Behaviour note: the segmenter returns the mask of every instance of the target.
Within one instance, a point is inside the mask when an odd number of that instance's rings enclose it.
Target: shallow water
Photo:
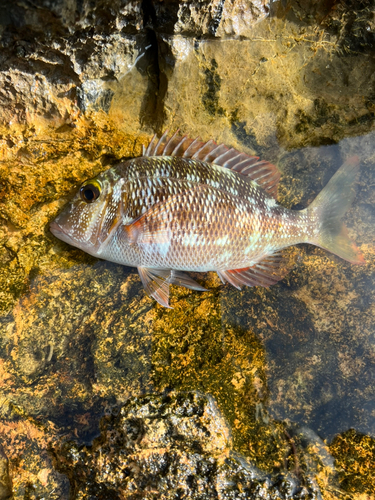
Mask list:
[[[157,69],[153,49],[134,53],[118,79],[86,87],[85,109],[68,125],[3,126],[1,139],[0,268],[0,382],[2,446],[10,467],[15,498],[70,498],[102,498],[121,488],[118,469],[111,477],[94,453],[121,455],[118,442],[109,450],[107,425],[115,425],[120,406],[125,404],[127,418],[150,430],[151,408],[170,408],[168,424],[161,423],[126,451],[139,469],[145,465],[131,453],[164,448],[182,453],[183,443],[196,454],[214,462],[227,483],[250,484],[250,476],[271,494],[288,496],[278,483],[280,474],[296,499],[303,489],[316,498],[372,498],[375,487],[375,294],[374,282],[375,190],[374,69],[373,22],[369,9],[361,8],[351,22],[349,5],[328,8],[323,2],[307,21],[298,6],[284,2],[272,7],[271,16],[255,26],[251,39],[210,39],[160,33]],[[357,154],[361,163],[356,200],[345,219],[350,235],[366,257],[365,266],[354,266],[307,244],[291,250],[295,265],[285,280],[267,289],[256,287],[239,290],[223,285],[213,273],[195,276],[209,291],[202,293],[172,286],[170,311],[146,296],[136,270],[97,260],[53,238],[47,226],[81,183],[124,157],[138,156],[152,133],[168,127],[205,139],[213,138],[277,164],[282,174],[278,197],[281,205],[300,210],[308,205],[346,159]],[[204,399],[190,412],[195,424],[175,424],[195,393]],[[176,425],[181,444],[168,442],[160,428]],[[215,497],[209,491],[210,477],[197,470],[192,474],[201,479],[206,498]],[[162,100],[154,99],[154,72],[160,70]],[[239,465],[250,474],[246,480],[236,476]],[[181,460],[173,477],[183,476]],[[253,489],[245,498],[261,498]],[[202,438],[196,429],[210,429]],[[228,471],[219,469],[225,461]]]

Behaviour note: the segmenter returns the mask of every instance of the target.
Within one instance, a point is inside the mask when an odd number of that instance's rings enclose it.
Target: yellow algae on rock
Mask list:
[[[362,495],[368,498],[374,498],[375,484],[375,440],[371,437],[360,433],[352,428],[336,437],[330,445],[330,450],[336,461],[339,474],[340,486],[347,492],[355,496],[353,498],[361,498]]]
[[[113,122],[101,112],[90,114],[87,118],[79,117],[64,133],[50,128],[39,129],[38,134],[27,127],[11,129],[2,128],[12,145],[6,151],[6,158],[0,161],[0,182],[4,187],[0,201],[0,215],[2,222],[0,229],[0,236],[2,257],[0,269],[0,310],[8,311],[15,298],[27,288],[30,272],[36,274],[44,269],[50,269],[60,258],[61,252],[56,252],[55,241],[48,231],[48,224],[66,202],[71,194],[85,180],[108,168],[108,164],[116,158],[141,154],[141,143],[146,142],[144,136],[129,136],[114,127]]]

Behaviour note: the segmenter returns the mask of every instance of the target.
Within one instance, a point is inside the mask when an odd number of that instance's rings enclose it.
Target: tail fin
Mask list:
[[[348,159],[335,174],[309,207],[305,210],[309,213],[314,213],[318,218],[319,231],[316,238],[309,242],[329,251],[350,262],[356,264],[365,264],[363,256],[356,245],[349,239],[345,225],[340,221],[353,202],[355,195],[354,183],[359,169],[359,158],[355,156]]]

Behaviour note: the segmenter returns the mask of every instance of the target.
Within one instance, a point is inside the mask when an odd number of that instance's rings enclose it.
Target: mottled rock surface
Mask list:
[[[0,403],[0,499],[131,498],[157,498],[156,488],[167,498],[205,494],[204,498],[275,498],[374,499],[375,373],[374,146],[375,20],[372,2],[282,1],[179,1],[71,0],[22,2],[0,1]],[[346,158],[359,155],[361,166],[357,198],[346,218],[350,234],[365,254],[366,266],[353,266],[309,245],[292,250],[296,265],[284,280],[269,289],[255,288],[239,291],[222,285],[215,275],[194,276],[210,290],[203,293],[172,287],[172,310],[163,309],[145,295],[135,270],[101,262],[53,238],[47,226],[83,182],[125,157],[139,156],[153,133],[168,128],[206,139],[212,138],[277,164],[282,174],[278,199],[285,207],[306,208]]]
[[[115,414],[102,419],[101,434],[91,447],[80,447],[67,443],[62,450],[54,450],[59,469],[69,476],[74,486],[75,498],[95,498],[170,499],[177,498],[202,499],[247,499],[270,498],[286,499],[292,497],[297,499],[308,498],[313,499],[320,498],[320,492],[314,479],[308,478],[302,481],[294,475],[285,476],[278,474],[274,477],[265,474],[253,466],[242,455],[232,453],[230,431],[212,399],[196,393],[171,394],[161,397],[146,397],[132,399]]]

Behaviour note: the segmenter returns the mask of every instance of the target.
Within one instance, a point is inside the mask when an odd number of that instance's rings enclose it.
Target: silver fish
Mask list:
[[[288,273],[280,250],[300,243],[310,243],[326,249],[355,264],[365,263],[356,245],[349,240],[341,220],[355,196],[353,187],[359,164],[358,157],[349,158],[336,173],[310,206],[303,210],[297,211],[284,208],[276,203],[277,187],[280,175],[276,167],[270,163],[211,141],[205,143],[175,134],[168,138],[166,133],[158,140],[155,136],[141,157],[122,162],[83,184],[75,197],[50,225],[51,232],[60,239],[97,257],[117,263],[137,267],[146,292],[164,306],[169,307],[169,284],[175,284],[196,290],[206,290],[183,271],[216,271],[223,282],[228,282],[238,288],[242,286],[271,286]]]

